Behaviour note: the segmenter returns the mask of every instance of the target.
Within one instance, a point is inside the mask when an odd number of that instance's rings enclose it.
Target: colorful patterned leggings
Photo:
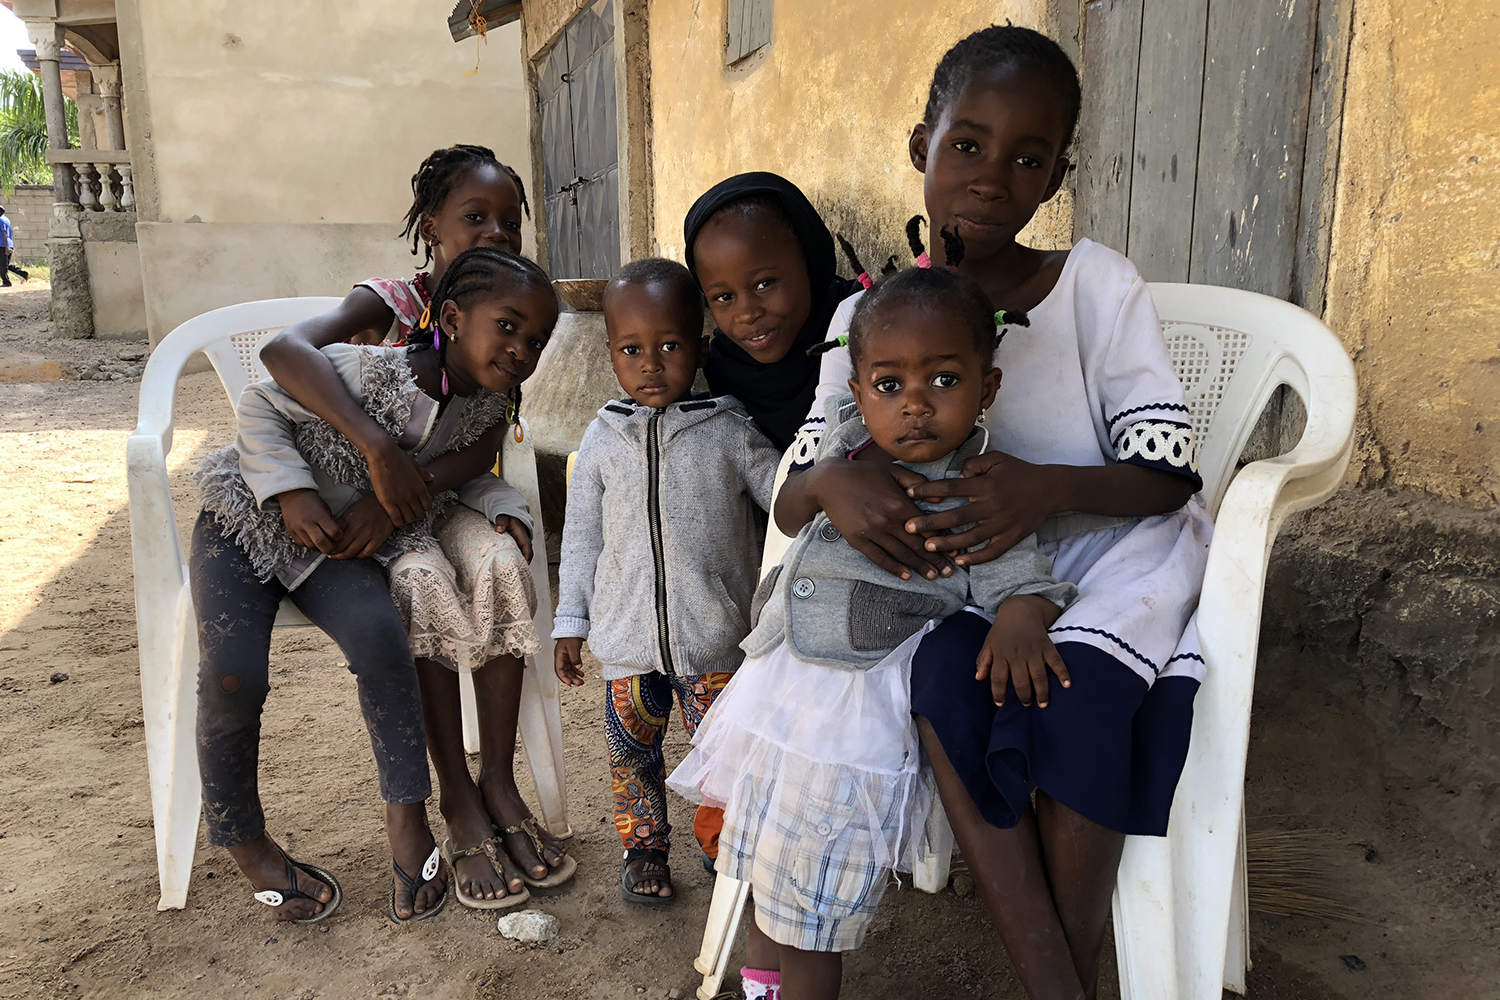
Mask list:
[[[676,677],[655,672],[609,681],[606,723],[616,824],[624,849],[669,849],[671,826],[667,815],[663,742],[675,690],[679,702],[683,727],[690,737],[733,674],[709,673],[693,677]],[[694,832],[706,855],[716,859],[723,815],[720,809],[700,807],[695,815]]]

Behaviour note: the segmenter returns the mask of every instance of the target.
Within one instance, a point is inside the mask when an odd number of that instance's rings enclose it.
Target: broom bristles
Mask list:
[[[1333,835],[1320,831],[1265,831],[1248,833],[1246,838],[1247,890],[1249,909],[1263,914],[1341,920],[1372,926],[1380,924],[1356,910],[1337,889],[1334,871],[1338,866],[1338,850],[1330,845]],[[956,851],[949,873],[969,873],[969,865]]]
[[[1314,831],[1265,831],[1246,834],[1247,889],[1249,909],[1265,914],[1342,920],[1371,925],[1378,923],[1355,910],[1343,897],[1335,883],[1336,852],[1328,846],[1329,835]]]

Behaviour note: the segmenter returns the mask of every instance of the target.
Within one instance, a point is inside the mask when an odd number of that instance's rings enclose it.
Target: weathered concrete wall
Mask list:
[[[147,290],[146,317],[153,343],[187,319],[214,308],[256,299],[317,295],[343,296],[358,281],[377,275],[402,275],[412,267],[407,247],[394,238],[389,224],[337,224],[303,225],[292,223],[140,223],[137,227],[143,280]]]
[[[47,239],[49,223],[53,213],[53,188],[49,185],[17,185],[12,196],[7,199],[0,193],[0,200],[14,229],[15,260],[19,262],[42,261],[47,259]]]
[[[136,234],[137,216],[133,213],[78,212],[79,230],[84,242],[84,256],[88,269],[88,283],[91,302],[93,336],[105,339],[140,339],[148,334],[141,267]]]
[[[130,73],[143,97],[131,109],[131,149],[148,159],[141,212],[143,222],[210,228],[142,236],[143,261],[151,336],[157,340],[206,300],[216,305],[263,296],[271,286],[341,294],[351,281],[377,274],[407,275],[414,265],[394,241],[411,197],[409,180],[423,158],[435,148],[463,141],[488,145],[524,177],[531,176],[527,106],[521,69],[519,24],[490,32],[474,76],[477,40],[453,43],[445,22],[452,5],[436,0],[370,0],[353,8],[275,0],[249,5],[189,0],[122,4],[122,44],[141,61]],[[245,241],[256,223],[277,240],[255,246]],[[193,288],[179,268],[186,263],[203,284]],[[189,246],[204,256],[187,262],[180,255]],[[214,245],[216,232],[231,242]]]
[[[1500,490],[1500,235],[1500,0],[1358,0],[1350,56],[1326,319],[1351,348],[1362,385],[1361,445],[1355,472],[1361,482],[1422,490],[1469,506],[1491,507]]]
[[[1291,518],[1274,550],[1263,616],[1263,648],[1293,651],[1292,662],[1334,697],[1361,708],[1382,751],[1379,781],[1390,799],[1422,812],[1424,821],[1460,839],[1492,849],[1500,842],[1500,689],[1496,683],[1500,652],[1500,528],[1490,513],[1471,511],[1407,491],[1348,489],[1315,511]]]
[[[866,265],[874,267],[890,253],[909,263],[903,225],[922,209],[921,176],[911,166],[906,145],[912,126],[920,120],[935,65],[945,50],[969,32],[1006,19],[1043,30],[1049,27],[1045,0],[959,1],[937,5],[910,1],[872,6],[855,0],[781,0],[774,4],[772,43],[734,67],[724,67],[726,4],[676,0],[653,0],[650,6],[651,87],[656,239],[662,253],[682,260],[681,223],[694,199],[715,182],[738,172],[763,169],[781,173],[801,186],[834,229],[852,240]],[[1031,237],[1043,245],[1067,244],[1071,226],[1071,197],[1065,193],[1044,209],[1032,226]]]
[[[84,247],[93,312],[95,338],[138,340],[146,337],[148,325],[144,299],[140,256],[137,241],[119,242],[85,241]]]

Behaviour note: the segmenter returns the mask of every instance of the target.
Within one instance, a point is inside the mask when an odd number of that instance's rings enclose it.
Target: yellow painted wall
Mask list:
[[[1325,319],[1349,345],[1361,382],[1360,447],[1351,477],[1363,483],[1417,489],[1472,506],[1492,506],[1500,493],[1500,0],[1356,0]],[[902,224],[921,209],[920,176],[909,166],[905,140],[922,110],[933,66],[949,44],[978,27],[1003,19],[1049,31],[1046,0],[884,4],[879,11],[857,0],[777,0],[771,46],[736,69],[722,66],[725,0],[652,0],[650,7],[651,85],[656,236],[661,253],[682,258],[681,220],[697,195],[722,177],[753,168],[775,170],[800,183],[834,228],[852,238],[868,266],[876,266],[889,252],[906,262]],[[1040,246],[1069,243],[1072,203],[1066,191],[1034,221],[1029,237]]]
[[[656,240],[662,253],[682,259],[682,220],[695,198],[717,181],[744,170],[772,170],[799,184],[833,228],[851,239],[869,268],[896,252],[901,263],[911,261],[904,234],[905,220],[922,211],[921,176],[910,166],[906,139],[921,117],[933,71],[945,49],[972,31],[1004,19],[1045,30],[1046,0],[869,3],[864,0],[779,0],[774,4],[772,44],[734,68],[723,66],[727,0],[652,0],[649,13]],[[1067,244],[1072,204],[1066,194],[1049,205],[1032,225],[1032,237],[1042,245]]]
[[[1490,507],[1500,493],[1500,0],[1357,0],[1349,71],[1327,310],[1328,323],[1345,339],[1357,363],[1363,405],[1359,476],[1366,483],[1418,489],[1473,506]]]

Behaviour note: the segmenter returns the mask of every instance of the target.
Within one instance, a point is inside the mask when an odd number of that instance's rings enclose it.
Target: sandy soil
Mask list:
[[[137,670],[123,448],[136,411],[136,384],[68,381],[70,367],[130,345],[49,341],[44,335],[45,288],[0,294],[0,819],[0,997],[264,996],[300,1000],[349,997],[576,998],[692,996],[698,981],[692,967],[712,886],[684,848],[677,871],[681,900],[669,910],[643,910],[619,899],[616,838],[609,822],[600,680],[564,695],[574,849],[582,867],[573,884],[532,904],[560,918],[563,936],[545,947],[520,946],[499,938],[492,919],[453,904],[431,923],[396,929],[384,917],[388,864],[371,762],[350,679],[330,642],[311,629],[277,633],[263,753],[262,791],[273,832],[298,854],[336,870],[347,895],[337,920],[313,929],[271,923],[226,855],[201,843],[187,910],[159,913]],[[1326,849],[1329,882],[1370,924],[1255,915],[1251,996],[1278,1000],[1433,997],[1500,1000],[1500,911],[1494,862],[1474,849],[1425,837],[1415,791],[1371,786],[1367,764],[1380,754],[1353,713],[1299,682],[1295,653],[1267,655],[1250,768],[1251,829],[1309,829]],[[845,963],[848,997],[1021,997],[976,899],[892,890],[864,949]],[[213,374],[188,375],[177,388],[177,436],[170,460],[180,528],[195,512],[185,475],[207,448],[230,439],[232,417]],[[1117,996],[1110,948],[1102,996]]]

